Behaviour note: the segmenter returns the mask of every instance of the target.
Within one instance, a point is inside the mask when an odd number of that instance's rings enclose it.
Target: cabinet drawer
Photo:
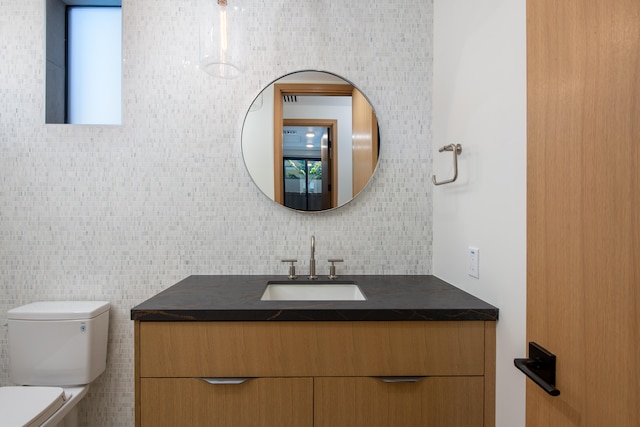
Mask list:
[[[484,382],[482,377],[428,377],[414,383],[387,383],[375,378],[316,378],[314,389],[314,427],[385,427],[392,426],[415,427],[483,427]]]
[[[141,383],[141,396],[140,405],[141,427],[176,427],[180,426],[191,427],[311,427],[313,423],[313,378],[258,378],[249,380],[241,384],[210,384],[200,379],[190,378],[142,378]]]
[[[484,375],[484,321],[448,322],[417,322],[139,322],[140,377],[243,377],[330,376],[418,376],[441,375]]]

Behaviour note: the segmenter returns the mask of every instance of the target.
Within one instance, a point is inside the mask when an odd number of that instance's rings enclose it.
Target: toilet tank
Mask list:
[[[12,309],[8,311],[9,362],[12,381],[19,385],[67,386],[89,384],[106,369],[107,343],[110,303],[103,301],[53,301],[51,302],[37,302]]]

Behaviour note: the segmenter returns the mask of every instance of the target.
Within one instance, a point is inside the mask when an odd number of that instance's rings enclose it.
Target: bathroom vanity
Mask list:
[[[432,276],[344,276],[338,281],[356,284],[367,299],[355,301],[260,301],[267,283],[274,280],[274,276],[191,276],[131,309],[131,317],[135,322],[135,368],[136,426],[252,426],[331,427],[350,426],[493,426],[495,415],[495,326],[498,316],[498,309]],[[308,283],[300,279],[291,282]]]

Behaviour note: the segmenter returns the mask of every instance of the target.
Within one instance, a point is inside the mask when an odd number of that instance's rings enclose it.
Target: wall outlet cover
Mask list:
[[[479,248],[473,247],[469,247],[469,265],[468,274],[472,277],[479,278]]]

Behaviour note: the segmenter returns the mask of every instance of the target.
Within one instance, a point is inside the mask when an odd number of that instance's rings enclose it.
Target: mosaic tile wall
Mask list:
[[[338,2],[325,0],[241,0],[246,11],[249,53],[247,72],[232,82],[213,78],[195,67],[198,50],[195,0],[123,0],[123,126],[44,125],[44,0],[0,0],[0,191],[0,385],[9,385],[6,310],[35,300],[106,299],[112,303],[107,371],[96,381],[79,409],[82,426],[132,426],[134,409],[133,368],[133,325],[129,318],[129,308],[191,274],[285,274],[282,257],[308,258],[310,235],[317,236],[316,258],[345,257],[338,272],[356,274],[428,274],[431,269],[431,148],[432,0],[366,0]],[[321,214],[300,214],[275,205],[256,188],[246,172],[241,153],[240,138],[245,111],[262,88],[281,75],[300,69],[330,70],[355,83],[366,94],[378,114],[382,145],[378,170],[372,182],[356,200],[341,209]],[[298,267],[305,272],[306,261]]]

